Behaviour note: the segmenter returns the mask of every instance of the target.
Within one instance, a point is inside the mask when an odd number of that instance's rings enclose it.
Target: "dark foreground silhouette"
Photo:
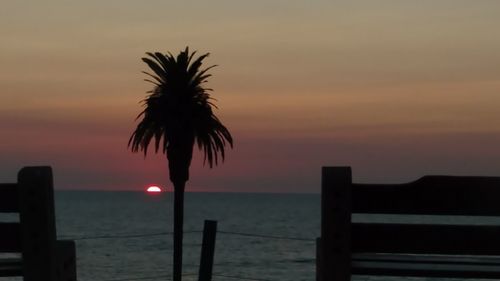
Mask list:
[[[25,167],[19,172],[17,183],[0,184],[0,213],[19,213],[19,222],[0,222],[0,253],[21,253],[21,258],[0,258],[0,277],[11,276],[23,276],[23,280],[36,280],[77,281],[75,241],[63,240],[57,240],[55,218],[52,171],[51,167]]]
[[[323,171],[322,186],[322,227],[318,250],[318,281],[351,281],[351,274],[371,275],[464,278],[500,278],[500,229],[497,218],[496,225],[477,224],[477,216],[500,217],[500,177],[428,176],[407,184],[356,184],[352,182],[350,167],[324,167]],[[398,224],[387,218],[379,222],[351,222],[352,213],[361,214],[386,214],[399,215]],[[419,215],[418,220],[424,220],[424,223],[415,223],[416,218],[407,215]],[[462,217],[469,216],[468,220]],[[426,215],[427,219],[420,217]]]
[[[211,99],[207,89],[203,85],[211,75],[206,72],[214,66],[203,69],[200,68],[204,59],[209,55],[208,53],[195,58],[196,51],[190,54],[188,47],[175,57],[171,54],[153,53],[145,53],[149,56],[142,59],[151,69],[153,73],[143,72],[151,78],[145,80],[154,84],[154,88],[143,102],[144,109],[137,118],[141,119],[129,140],[129,145],[133,152],[142,151],[147,154],[149,144],[153,141],[155,152],[160,151],[167,155],[170,179],[174,186],[174,258],[173,271],[174,281],[181,281],[182,275],[183,208],[185,184],[189,178],[189,169],[193,153],[193,148],[196,142],[199,149],[203,151],[205,161],[212,167],[224,160],[226,144],[233,145],[233,140],[229,131],[213,113]]]

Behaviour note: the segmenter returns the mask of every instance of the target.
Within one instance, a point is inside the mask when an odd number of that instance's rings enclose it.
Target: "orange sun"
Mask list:
[[[147,187],[146,192],[149,193],[161,193],[162,191],[162,190],[159,186],[155,185],[151,185]]]

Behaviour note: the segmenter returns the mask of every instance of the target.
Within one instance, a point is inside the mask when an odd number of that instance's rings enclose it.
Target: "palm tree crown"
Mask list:
[[[203,61],[209,54],[204,54],[194,59],[196,52],[189,53],[188,47],[175,58],[171,53],[163,54],[158,52],[152,53],[146,53],[148,57],[141,58],[151,69],[154,73],[143,72],[153,79],[144,79],[155,85],[143,102],[144,110],[138,115],[137,119],[142,118],[129,140],[129,145],[134,153],[141,150],[146,154],[150,143],[153,139],[156,153],[161,148],[169,159],[169,167],[174,161],[176,166],[183,166],[182,170],[188,169],[192,156],[192,149],[195,142],[204,153],[204,163],[208,162],[210,167],[218,164],[219,154],[224,161],[224,150],[227,143],[232,147],[233,143],[232,137],[229,131],[214,114],[212,110],[213,103],[209,94],[210,89],[203,87],[203,85],[211,75],[206,72],[214,66],[200,70]],[[187,171],[177,171],[178,177],[184,177],[187,181],[188,175],[178,175]],[[171,170],[171,180],[173,175]]]

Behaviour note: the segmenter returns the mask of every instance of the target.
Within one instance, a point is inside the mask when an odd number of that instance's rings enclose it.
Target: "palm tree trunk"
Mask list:
[[[173,281],[182,281],[182,259],[183,229],[184,197],[185,181],[181,181],[177,182],[174,182],[174,253],[173,261],[174,259],[173,268]]]

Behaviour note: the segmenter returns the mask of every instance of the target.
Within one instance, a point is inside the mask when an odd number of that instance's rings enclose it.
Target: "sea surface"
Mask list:
[[[315,238],[320,235],[320,194],[262,194],[240,193],[186,193],[185,198],[184,254],[183,281],[197,280],[204,220],[215,220],[219,223],[216,242],[213,280],[315,281]],[[171,280],[173,239],[173,193],[151,195],[141,192],[57,191],[55,195],[56,203],[57,230],[59,239],[71,239],[76,240],[78,281],[89,281]],[[379,278],[358,276],[353,280],[428,280],[415,278]],[[377,221],[372,217],[356,217],[355,220]],[[426,217],[415,217],[414,223],[425,222]],[[442,278],[429,280],[451,280]],[[399,218],[390,218],[395,222]],[[484,223],[500,223],[496,221]]]
[[[184,255],[183,280],[197,280],[204,220],[214,220],[218,221],[214,266],[214,280],[315,280],[315,238],[320,234],[320,196],[307,194],[192,193],[185,193]],[[57,231],[60,238],[75,239],[77,246],[77,261],[78,279],[82,281],[141,280],[170,280],[172,266],[173,194],[167,193],[152,195],[140,192],[110,192],[58,191],[56,197]]]

